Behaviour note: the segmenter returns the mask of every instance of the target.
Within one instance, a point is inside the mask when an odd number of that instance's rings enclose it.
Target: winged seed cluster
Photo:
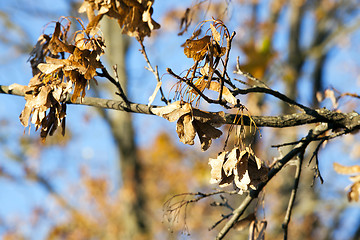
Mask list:
[[[229,151],[220,152],[217,158],[214,159],[210,158],[209,160],[209,164],[212,168],[211,173],[211,178],[210,183],[218,183],[220,187],[224,187],[229,185],[233,182],[239,190],[240,195],[245,191],[246,191],[250,188],[254,189],[259,183],[267,180],[268,168],[264,165],[260,159],[256,157],[251,149],[247,147],[243,150],[237,147]]]
[[[37,129],[41,128],[40,136],[44,142],[48,134],[52,135],[58,127],[62,126],[62,133],[65,134],[66,100],[69,94],[74,91],[70,101],[75,102],[80,96],[80,102],[85,96],[85,88],[97,74],[96,69],[105,69],[99,58],[104,54],[105,45],[101,36],[97,35],[99,22],[105,15],[118,21],[122,32],[137,39],[141,43],[145,37],[151,35],[151,31],[161,27],[151,17],[153,0],[84,0],[78,12],[86,12],[90,21],[87,27],[75,33],[71,40],[68,36],[71,24],[67,17],[55,23],[54,31],[51,35],[44,34],[40,36],[36,45],[30,55],[30,61],[34,76],[27,86],[16,86],[25,93],[26,105],[20,116],[20,121],[26,128],[29,124],[29,119]],[[186,94],[197,97],[206,89],[218,92],[226,102],[234,106],[239,103],[232,93],[224,84],[224,78],[226,74],[226,64],[232,38],[226,26],[219,20],[212,20],[209,30],[211,34],[197,39],[195,35],[186,41],[184,45],[184,54],[194,60],[194,64],[188,71],[184,78],[178,77],[188,82],[192,82],[191,87],[186,88]],[[186,102],[182,99],[164,107],[151,108],[153,113],[172,122],[176,121],[176,131],[182,143],[193,145],[196,134],[200,141],[202,151],[206,151],[212,145],[212,140],[220,137],[223,132],[217,128],[225,123],[225,115],[223,111],[213,113],[200,110],[192,107],[193,97]],[[216,159],[210,159],[209,163],[212,167],[211,176],[211,183],[219,183],[222,187],[234,182],[241,192],[246,191],[249,187],[253,188],[266,177],[267,169],[248,147],[242,151],[237,147],[229,152],[221,152]],[[67,19],[67,24],[60,23]],[[217,67],[222,63],[223,69]],[[77,19],[78,23],[83,26],[81,21]],[[223,47],[226,39],[227,47]],[[213,78],[214,73],[218,78]],[[225,60],[221,59],[226,56]]]
[[[202,151],[206,151],[210,146],[212,142],[212,139],[218,139],[223,133],[215,127],[219,127],[223,123],[225,123],[224,112],[219,112],[213,113],[207,112],[192,108],[190,103],[182,102],[183,101],[178,101],[164,107],[154,108],[152,110],[153,113],[166,119],[171,122],[177,121],[176,130],[181,141],[185,144],[194,145],[194,139],[197,133],[200,140],[201,146]]]

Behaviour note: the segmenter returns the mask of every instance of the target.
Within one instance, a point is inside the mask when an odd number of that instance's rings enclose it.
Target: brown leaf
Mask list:
[[[201,143],[201,147],[202,151],[206,151],[210,146],[212,142],[212,139],[216,139],[220,137],[222,134],[222,132],[209,124],[210,123],[203,123],[200,121],[194,120],[193,123],[193,125],[195,129],[198,134]]]
[[[353,184],[350,188],[350,190],[347,195],[348,199],[348,201],[359,201],[360,189],[360,182],[357,182]]]
[[[24,94],[29,91],[31,90],[31,88],[27,86],[18,84],[17,83],[13,83],[15,84],[11,84],[9,87],[9,90],[17,90],[23,92]]]
[[[226,114],[222,111],[218,112],[208,112],[197,109],[194,109],[192,110],[193,116],[197,121],[204,123],[208,123],[212,125],[213,126],[219,127],[226,122],[225,115]]]
[[[61,24],[58,22],[56,22],[56,24],[54,32],[49,42],[49,46],[48,47],[52,54],[56,55],[61,52],[65,52],[72,53],[74,49],[74,46],[67,44],[64,40],[60,40],[61,35],[62,37],[61,28]]]
[[[44,86],[39,89],[39,92],[35,93],[26,94],[25,97],[26,103],[24,109],[21,113],[19,119],[20,117],[20,121],[24,127],[28,127],[30,116],[31,118],[31,123],[35,124],[36,128],[36,129],[40,126],[42,121],[45,117],[45,113],[47,109],[52,106],[51,105],[48,96],[51,90],[51,86]]]
[[[193,145],[194,143],[194,139],[196,135],[196,132],[194,127],[192,123],[193,121],[191,115],[187,114],[182,116],[178,119],[176,130],[180,139],[180,141],[184,143],[185,144]]]
[[[45,63],[41,63],[38,65],[38,69],[43,73],[46,74],[50,74],[56,71],[57,71],[63,67],[64,67],[64,64],[53,64]]]
[[[79,10],[81,12],[87,12],[89,20],[89,23],[86,30],[88,34],[90,32],[95,32],[96,27],[98,26],[99,22],[104,15],[117,20],[122,30],[122,33],[126,34],[132,37],[136,37],[142,41],[145,36],[150,36],[152,30],[160,28],[160,25],[151,18],[152,12],[153,11],[152,6],[154,1],[140,1],[142,2],[131,0],[118,0],[116,4],[111,1],[102,0],[98,1],[89,0],[85,0]],[[97,10],[98,15],[95,15],[95,10]]]
[[[238,148],[233,148],[227,155],[226,161],[223,165],[223,169],[226,176],[230,176],[230,175],[234,174],[234,170],[238,161],[239,155],[240,153]]]
[[[237,100],[226,86],[223,86],[223,90],[222,95],[227,102],[231,104],[235,105],[237,104]],[[210,81],[209,89],[215,91],[220,92],[221,86],[219,82]]]
[[[220,154],[223,165],[222,166],[222,173],[221,178],[219,185],[221,187],[229,185],[233,180],[235,184],[239,189],[240,193],[242,193],[250,188],[255,189],[259,183],[267,180],[268,169],[265,165],[261,163],[261,160],[256,157],[250,148],[246,148],[241,151],[238,147],[234,147],[230,152],[225,152]],[[258,167],[258,161],[260,161],[260,167]]]
[[[85,96],[85,89],[88,82],[82,75],[78,74],[78,78],[76,78],[75,86],[74,91],[74,92],[71,98],[71,102],[76,102],[76,100],[78,97],[82,97],[80,99],[80,102],[82,102],[82,100]]]
[[[213,138],[214,139],[221,137],[222,132],[213,126],[218,126],[225,122],[224,114],[223,112],[211,113],[202,111],[197,109],[193,109],[189,103],[185,103],[181,101],[177,101],[164,107],[152,108],[153,113],[166,119],[171,122],[178,120],[177,123],[177,132],[181,142],[192,145],[194,144],[194,139],[197,133],[199,137],[201,143],[201,147],[203,151],[207,150],[210,146]]]
[[[177,101],[164,107],[152,108],[152,112],[155,114],[164,118],[171,122],[173,122],[177,120],[182,116],[185,114],[190,113],[192,109],[190,104],[189,103],[185,103],[180,101]]]
[[[251,181],[248,170],[248,153],[244,151],[242,151],[241,153],[240,151],[240,156],[234,172],[235,172],[235,176],[234,180],[235,184],[240,190],[241,192],[244,191],[248,190],[248,185],[249,185]]]
[[[40,72],[39,71],[37,67],[40,63],[44,62],[44,58],[48,51],[48,46],[50,39],[51,38],[47,35],[43,34],[38,38],[38,40],[36,44],[30,54],[29,60],[31,64],[33,76]]]
[[[221,36],[220,34],[214,26],[213,24],[210,24],[210,28],[214,39],[220,46]]]
[[[197,40],[186,40],[184,47],[184,53],[188,58],[192,58],[195,60],[193,61],[198,61],[202,60],[205,56],[208,50],[208,47],[210,43],[211,37],[207,35],[202,38]]]

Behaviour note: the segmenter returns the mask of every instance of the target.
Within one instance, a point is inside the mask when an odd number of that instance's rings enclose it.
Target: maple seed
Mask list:
[[[153,113],[166,119],[171,122],[177,121],[176,130],[178,134],[179,140],[185,144],[194,145],[194,139],[197,133],[200,140],[201,146],[202,151],[206,151],[211,145],[212,139],[216,139],[223,135],[221,131],[215,128],[216,125],[218,127],[225,123],[224,112],[212,113],[207,112],[192,108],[190,104],[182,101],[178,101],[164,107],[154,108],[152,110]]]
[[[209,164],[211,167],[211,176],[210,183],[218,183],[220,187],[224,187],[230,185],[233,181],[238,189],[240,194],[249,189],[249,188],[256,189],[256,186],[260,183],[267,180],[268,169],[265,165],[260,159],[256,157],[251,149],[247,147],[241,151],[237,146],[230,151],[221,152],[216,159],[209,158]]]
[[[203,38],[196,40],[186,40],[184,47],[184,54],[189,58],[193,58],[195,62],[196,61],[201,61],[205,56],[208,50],[208,45],[209,47],[211,37],[209,36],[204,36]]]

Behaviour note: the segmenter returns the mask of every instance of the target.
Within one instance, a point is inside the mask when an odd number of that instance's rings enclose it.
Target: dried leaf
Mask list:
[[[350,188],[350,190],[347,195],[348,199],[349,202],[354,201],[359,201],[360,189],[360,182],[357,182],[353,184]]]
[[[222,162],[221,175],[221,179],[216,182],[217,184],[220,180],[219,186],[221,187],[229,185],[233,180],[235,184],[239,189],[239,193],[243,194],[242,193],[250,188],[255,189],[259,183],[267,180],[268,168],[255,156],[250,148],[246,148],[242,151],[237,147],[228,152],[224,152],[224,156],[220,154]],[[258,167],[258,161],[260,161],[260,167]],[[219,172],[216,173],[219,174]]]
[[[238,161],[239,155],[240,153],[238,148],[233,148],[229,154],[227,156],[226,162],[224,163],[223,168],[226,176],[230,176],[230,175],[234,174],[234,170]]]
[[[235,105],[237,104],[237,100],[232,94],[229,89],[225,86],[223,86],[223,90],[222,95],[227,102],[231,104]],[[220,92],[220,87],[221,87],[219,82],[211,81],[209,87],[209,89],[215,91]]]
[[[29,91],[31,90],[31,88],[27,86],[18,84],[17,83],[13,83],[15,84],[11,84],[9,87],[9,90],[15,90],[23,92],[24,94]]]
[[[164,107],[154,108],[152,110],[153,113],[166,119],[171,122],[178,120],[177,123],[177,132],[181,142],[192,145],[194,143],[194,139],[197,133],[199,137],[201,144],[201,149],[204,151],[208,149],[212,143],[212,139],[215,139],[221,136],[222,132],[213,126],[218,126],[225,122],[224,114],[223,112],[213,113],[205,112],[197,109],[193,109],[189,103],[185,103],[180,101],[178,101]]]
[[[217,112],[208,112],[197,109],[192,109],[193,117],[198,121],[203,123],[207,123],[213,125],[211,126],[219,127],[226,123],[225,114],[223,111]]]
[[[185,114],[190,113],[192,109],[190,104],[189,103],[185,103],[180,101],[177,101],[164,107],[154,108],[152,110],[153,113],[166,119],[171,122],[173,122],[177,120],[182,116]]]
[[[360,167],[359,165],[349,166],[344,166],[337,163],[333,163],[333,167],[336,172],[340,174],[344,174],[348,175],[353,174],[360,173]]]
[[[215,27],[214,28],[213,24],[210,24],[210,29],[211,29],[214,40],[220,45],[221,37],[220,33],[219,33]]]
[[[85,96],[85,90],[87,83],[87,81],[82,75],[78,74],[78,77],[75,83],[74,93],[73,94],[71,98],[71,102],[76,102],[76,99],[79,97],[81,97],[80,100],[81,103],[82,101]]]
[[[184,47],[184,53],[188,58],[192,58],[195,60],[193,61],[198,61],[202,60],[205,56],[208,50],[208,45],[209,47],[211,37],[207,35],[200,39],[196,40],[189,40],[191,39],[186,40]]]
[[[211,175],[210,184],[219,183],[222,179],[223,164],[226,156],[227,152],[221,152],[216,159],[209,158],[209,164],[211,167]]]
[[[201,147],[202,151],[206,151],[211,145],[212,141],[212,139],[216,139],[220,137],[222,134],[222,132],[209,124],[210,123],[203,123],[200,121],[194,120],[193,123],[193,125],[195,129],[198,134],[201,143]]]
[[[44,58],[48,51],[48,46],[50,39],[51,38],[47,35],[43,34],[38,38],[38,40],[32,51],[31,51],[29,59],[32,69],[33,76],[39,73],[39,71],[37,67],[40,63],[44,62]]]
[[[64,67],[64,64],[53,64],[41,63],[38,65],[38,69],[43,73],[46,74],[50,74],[58,70],[63,67]]]
[[[235,169],[234,170],[235,176],[234,180],[235,184],[241,191],[245,191],[248,190],[248,185],[249,185],[251,181],[248,170],[248,154],[246,151],[242,151],[241,153],[240,151],[240,156],[237,164]]]
[[[192,117],[189,115],[187,114],[180,117],[177,123],[176,131],[177,131],[180,141],[184,143],[185,144],[193,145],[194,143],[194,139],[196,135],[196,132],[194,127],[192,123],[193,121]]]

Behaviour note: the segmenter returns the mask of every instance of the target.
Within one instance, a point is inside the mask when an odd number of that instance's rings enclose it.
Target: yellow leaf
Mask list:
[[[220,33],[219,33],[215,27],[214,28],[213,24],[210,24],[210,26],[214,40],[220,45],[221,37]]]

